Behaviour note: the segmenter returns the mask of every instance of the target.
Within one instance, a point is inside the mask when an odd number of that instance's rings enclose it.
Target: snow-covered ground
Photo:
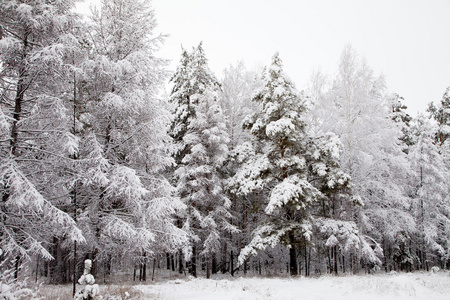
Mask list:
[[[380,299],[387,300],[391,299],[400,300],[412,299],[435,300],[450,300],[450,273],[441,272],[435,274],[423,273],[346,276],[323,276],[319,278],[243,278],[199,279],[187,278],[186,280],[178,279],[152,285],[141,285],[135,286],[145,294],[160,299],[168,300],[175,299],[217,300],[228,299],[271,299],[284,300],[293,299],[324,300],[328,299],[337,300],[343,299],[348,300],[375,300]]]

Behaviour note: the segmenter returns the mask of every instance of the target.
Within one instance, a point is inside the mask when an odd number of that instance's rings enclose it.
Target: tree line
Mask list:
[[[147,1],[106,0],[85,20],[74,12],[75,1],[44,2],[46,1],[3,1],[0,10],[0,190],[1,196],[0,267],[16,277],[24,262],[35,262],[35,271],[55,282],[69,282],[79,274],[83,259],[93,259],[93,275],[108,275],[119,267],[128,267],[145,280],[147,263],[151,262],[183,274],[243,273],[250,272],[266,276],[279,274],[306,275],[346,272],[350,273],[399,270],[408,271],[428,269],[433,266],[448,268],[450,225],[450,201],[448,197],[450,93],[448,88],[438,105],[431,103],[426,113],[413,118],[407,114],[403,98],[386,90],[384,78],[376,75],[349,45],[344,49],[335,76],[314,73],[305,91],[298,91],[284,71],[280,55],[275,53],[270,64],[262,70],[249,71],[242,62],[226,69],[220,80],[211,72],[201,43],[190,50],[183,49],[177,69],[172,75],[166,69],[167,62],[155,55],[165,36],[153,35],[156,25],[155,14]],[[167,97],[162,92],[168,81],[172,89]]]

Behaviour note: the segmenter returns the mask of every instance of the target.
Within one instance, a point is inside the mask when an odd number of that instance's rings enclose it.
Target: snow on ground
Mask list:
[[[419,299],[428,300],[450,300],[450,273],[440,272],[436,274],[426,273],[415,273],[390,275],[386,274],[380,275],[337,276],[323,276],[319,278],[248,278],[196,279],[192,278],[172,280],[152,285],[140,285],[136,287],[146,294],[151,295],[158,299],[170,300],[174,299],[217,300],[273,299],[282,300],[298,299],[317,300],[338,300],[342,299],[349,300],[376,300],[381,299],[386,300],[390,299],[401,300]]]

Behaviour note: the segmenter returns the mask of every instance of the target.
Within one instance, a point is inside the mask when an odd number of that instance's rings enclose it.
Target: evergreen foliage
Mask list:
[[[177,146],[175,157],[176,163],[179,164],[183,158],[186,151],[183,139],[188,130],[188,126],[192,118],[195,118],[196,114],[194,105],[196,100],[191,97],[197,95],[203,95],[209,89],[215,91],[219,90],[220,86],[218,81],[209,69],[203,47],[201,42],[197,47],[193,48],[190,54],[183,48],[180,63],[170,81],[173,83],[173,86],[169,101],[174,104],[175,110],[173,113],[173,120],[169,132],[170,135],[174,140]]]

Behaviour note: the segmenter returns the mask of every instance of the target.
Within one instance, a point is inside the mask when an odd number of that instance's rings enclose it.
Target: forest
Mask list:
[[[154,267],[185,276],[210,278],[214,274],[273,276],[310,276],[429,270],[433,268],[448,269],[450,250],[450,159],[450,88],[442,87],[443,97],[428,105],[427,111],[413,117],[408,114],[402,96],[387,90],[384,77],[377,75],[351,45],[343,49],[335,74],[314,73],[305,90],[298,90],[283,69],[282,55],[275,53],[266,67],[250,71],[242,61],[229,66],[219,78],[210,70],[202,42],[190,49],[182,49],[175,73],[167,70],[168,61],[158,57],[158,51],[166,36],[155,34],[156,16],[148,0],[106,0],[86,18],[75,13],[75,0],[0,0],[0,278],[3,284],[20,289],[16,281],[26,271],[53,284],[75,283],[83,273],[84,259],[92,259],[92,275],[105,279],[124,271],[134,281],[149,281]]]

